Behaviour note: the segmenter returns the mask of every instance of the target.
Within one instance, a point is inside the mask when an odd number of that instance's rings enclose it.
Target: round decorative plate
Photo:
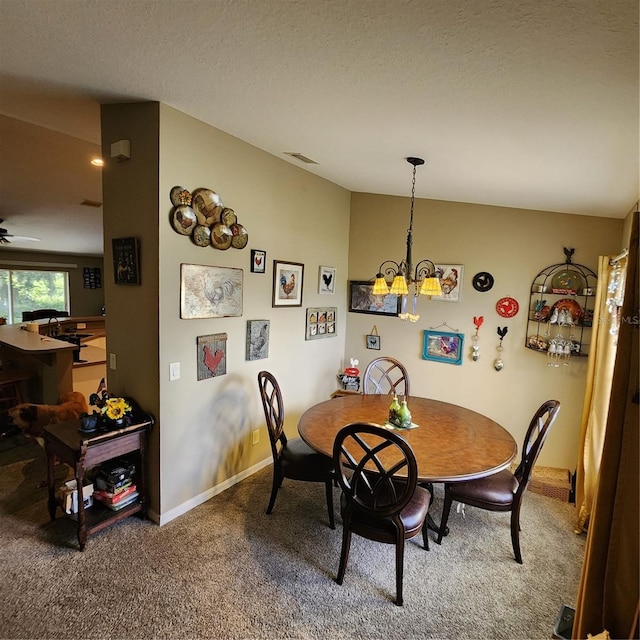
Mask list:
[[[221,222],[226,225],[230,226],[237,223],[237,217],[233,209],[228,208],[224,208],[221,214]]]
[[[210,241],[212,246],[217,249],[226,250],[230,248],[232,243],[233,235],[229,227],[221,223],[215,223],[211,229],[211,236]]]
[[[197,218],[195,213],[191,207],[187,205],[180,205],[173,208],[171,216],[173,225],[175,230],[182,235],[190,235],[197,224]]]
[[[486,272],[479,272],[473,277],[472,284],[474,288],[478,291],[483,292],[489,291],[493,287],[494,283],[494,278],[490,273]]]
[[[554,275],[551,282],[552,290],[560,290],[568,292],[576,292],[584,286],[584,281],[582,275],[578,272],[570,269],[566,269],[558,272]]]
[[[170,199],[172,204],[177,207],[184,204],[187,205],[191,205],[192,198],[192,194],[185,188],[181,186],[174,186],[170,192]]]
[[[192,198],[192,207],[198,219],[198,223],[202,225],[211,226],[216,223],[220,222],[220,216],[224,208],[224,205],[219,195],[215,192],[209,189],[201,188],[194,191]]]
[[[248,234],[244,226],[238,223],[230,224],[230,229],[233,235],[231,244],[234,248],[239,249],[246,247],[248,240]]]
[[[519,303],[513,298],[508,296],[500,299],[496,304],[496,311],[501,317],[508,318],[514,317],[518,313],[519,309]]]
[[[194,243],[198,246],[202,247],[206,247],[210,245],[211,235],[211,228],[207,226],[203,225],[197,225],[194,229],[191,236]]]

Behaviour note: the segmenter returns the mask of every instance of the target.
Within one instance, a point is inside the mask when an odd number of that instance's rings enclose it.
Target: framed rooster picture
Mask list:
[[[433,330],[425,330],[424,334],[422,358],[425,360],[430,360],[458,365],[462,365],[464,334],[437,331]]]
[[[303,277],[304,273],[304,264],[299,263],[274,260],[273,267],[273,290],[272,307],[279,307],[302,306]]]
[[[318,291],[319,294],[334,294],[335,290],[336,268],[325,266],[319,266]]]
[[[457,302],[460,300],[462,284],[463,270],[463,265],[435,264],[435,276],[439,278],[443,294],[439,296],[432,296],[431,299],[438,301]]]
[[[227,333],[219,333],[197,337],[197,379],[198,381],[226,374]]]

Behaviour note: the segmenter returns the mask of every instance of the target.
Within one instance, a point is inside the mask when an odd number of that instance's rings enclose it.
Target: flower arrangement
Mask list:
[[[115,421],[123,419],[131,414],[132,409],[128,402],[124,398],[118,397],[104,399],[104,404],[101,408],[101,412],[107,419]]]

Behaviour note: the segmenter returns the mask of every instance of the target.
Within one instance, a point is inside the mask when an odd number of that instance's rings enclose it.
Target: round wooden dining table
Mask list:
[[[517,456],[517,443],[506,429],[486,416],[460,406],[436,400],[412,396],[407,399],[413,422],[419,426],[409,429],[396,429],[410,444],[415,454],[420,482],[452,482],[476,479],[496,473],[508,467]],[[328,456],[332,456],[335,436],[342,427],[352,422],[367,422],[383,426],[388,417],[391,398],[387,395],[354,395],[332,398],[314,406],[301,415],[298,424],[298,430],[302,439],[315,450]]]

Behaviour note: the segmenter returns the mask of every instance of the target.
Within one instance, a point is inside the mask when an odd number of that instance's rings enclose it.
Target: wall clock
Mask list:
[[[493,286],[494,282],[494,278],[490,273],[486,272],[479,272],[473,277],[472,284],[474,288],[478,291],[483,292],[489,291]]]
[[[506,318],[512,318],[518,313],[519,309],[519,303],[513,298],[508,296],[500,299],[496,304],[496,311],[501,317]]]

